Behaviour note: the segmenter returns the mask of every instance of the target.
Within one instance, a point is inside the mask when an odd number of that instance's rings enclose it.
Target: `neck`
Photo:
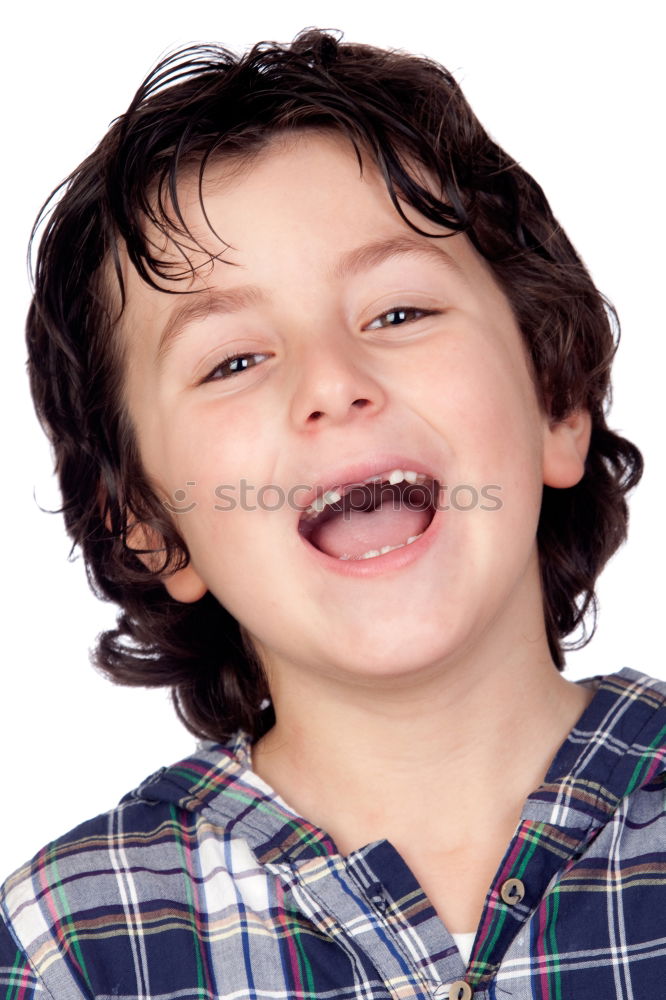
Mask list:
[[[345,673],[328,665],[293,662],[267,665],[277,724],[253,748],[253,768],[301,815],[330,834],[344,853],[377,839],[421,838],[422,846],[435,842],[452,849],[477,836],[479,802],[503,829],[515,826],[526,796],[541,784],[556,752],[590,700],[590,691],[565,680],[552,662],[544,626],[536,560],[523,587],[505,614],[495,619],[485,631],[468,629],[473,639],[437,661],[381,674],[370,672]],[[453,815],[462,819],[452,829],[446,818]]]
[[[348,687],[308,674],[298,676],[298,698],[289,697],[290,685],[280,685],[276,706],[277,725],[253,748],[253,767],[299,813],[332,835],[343,854],[381,837],[400,841],[403,824],[420,830],[424,838],[441,837],[442,815],[469,816],[469,826],[458,823],[455,834],[461,843],[471,836],[480,800],[486,815],[505,816],[507,826],[515,825],[525,797],[542,782],[552,758],[590,700],[590,692],[563,679],[547,656],[526,664],[511,659],[493,669],[444,670],[419,683]],[[437,807],[433,810],[432,789],[437,788]]]

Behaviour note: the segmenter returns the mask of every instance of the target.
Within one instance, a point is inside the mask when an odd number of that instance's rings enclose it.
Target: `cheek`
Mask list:
[[[518,474],[539,464],[541,453],[542,421],[533,384],[521,354],[504,348],[497,332],[491,331],[479,338],[478,331],[472,331],[435,360],[431,367],[431,375],[418,393],[418,405],[423,415],[432,417],[443,436],[453,444],[462,471],[478,470],[481,465],[490,474],[495,470],[503,470],[504,474]]]
[[[233,431],[228,427],[221,429],[219,424],[198,429],[196,441],[186,434],[172,444],[167,461],[173,480],[189,478],[188,497],[196,506],[179,525],[195,565],[208,577],[226,580],[226,567],[230,565],[237,567],[242,563],[250,577],[261,570],[262,561],[266,556],[271,531],[284,515],[283,491],[278,493],[280,480],[274,474],[274,449],[258,435],[249,438],[235,422]]]
[[[247,442],[245,433],[235,423],[232,429],[222,415],[209,414],[185,413],[181,415],[165,415],[156,427],[145,450],[146,463],[157,479],[170,489],[183,486],[186,481],[194,482],[199,491],[205,490],[212,497],[217,486],[237,481],[248,468],[248,458],[252,453],[252,442]]]
[[[284,614],[283,600],[286,592],[293,593],[294,581],[290,577],[283,547],[276,546],[276,534],[271,529],[271,514],[251,507],[256,506],[256,495],[250,495],[245,501],[235,492],[225,489],[189,515],[179,518],[193,567],[208,589],[230,613],[252,631],[262,631],[262,622],[274,607]]]

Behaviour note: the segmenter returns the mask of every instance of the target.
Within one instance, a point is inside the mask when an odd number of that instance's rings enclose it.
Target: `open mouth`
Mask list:
[[[411,470],[393,469],[370,477],[365,480],[332,488],[317,496],[315,500],[301,515],[298,528],[302,536],[319,551],[339,560],[355,560],[375,558],[415,542],[427,529],[435,516],[439,484],[435,478]]]

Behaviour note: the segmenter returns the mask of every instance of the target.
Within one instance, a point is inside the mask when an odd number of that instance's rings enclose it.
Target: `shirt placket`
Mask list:
[[[361,952],[376,971],[376,983],[381,992],[363,992],[368,997],[389,997],[404,1000],[466,1000],[451,989],[455,983],[464,984],[464,966],[453,940],[433,909],[413,875],[398,853],[388,841],[382,841],[355,852],[345,859],[337,855],[272,866],[284,882],[292,881],[292,896],[305,896],[308,914],[321,932],[330,935],[333,926],[339,945]]]
[[[378,841],[344,858],[338,855],[308,860],[288,866],[290,876],[316,903],[312,910],[325,915],[318,925],[324,933],[330,933],[332,921],[353,948],[361,949],[377,971],[377,978],[391,997],[404,1000],[487,1000],[496,975],[513,942],[520,938],[550,885],[583,849],[593,831],[588,827],[565,829],[528,818],[520,824],[489,891],[467,970],[450,934],[402,857],[388,841]],[[503,998],[513,996],[509,982],[503,985]]]
[[[467,976],[477,998],[490,987],[514,942],[518,941],[519,951],[528,951],[524,946],[524,934],[537,907],[542,903],[550,887],[584,850],[598,826],[587,817],[581,817],[586,825],[565,828],[534,819],[524,818],[520,823],[489,890],[471,953]],[[501,991],[506,1000],[513,995],[509,983]]]

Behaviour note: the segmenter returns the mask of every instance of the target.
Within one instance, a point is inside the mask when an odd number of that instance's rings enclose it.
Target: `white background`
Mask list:
[[[88,663],[88,649],[98,632],[112,623],[114,611],[89,595],[81,562],[67,563],[68,545],[59,517],[37,509],[58,506],[48,449],[32,413],[24,373],[23,322],[29,296],[24,253],[32,220],[46,194],[97,144],[112,118],[123,111],[148,68],[168,49],[189,41],[217,41],[239,50],[260,39],[289,40],[306,25],[344,29],[346,39],[402,48],[436,58],[455,73],[478,115],[497,140],[538,179],[600,288],[616,303],[624,329],[616,366],[612,425],[642,446],[648,469],[632,504],[630,544],[610,563],[599,588],[602,608],[597,636],[586,650],[568,655],[570,677],[612,672],[626,665],[666,678],[661,639],[664,543],[661,505],[666,497],[662,452],[665,348],[662,300],[664,282],[663,63],[658,3],[503,2],[411,2],[393,7],[341,0],[275,3],[178,2],[102,4],[73,2],[16,4],[3,47],[3,282],[2,448],[3,544],[3,631],[0,744],[0,877],[24,860],[49,839],[111,805],[153,769],[191,751],[194,741],[176,721],[165,692],[117,688],[98,677]]]

